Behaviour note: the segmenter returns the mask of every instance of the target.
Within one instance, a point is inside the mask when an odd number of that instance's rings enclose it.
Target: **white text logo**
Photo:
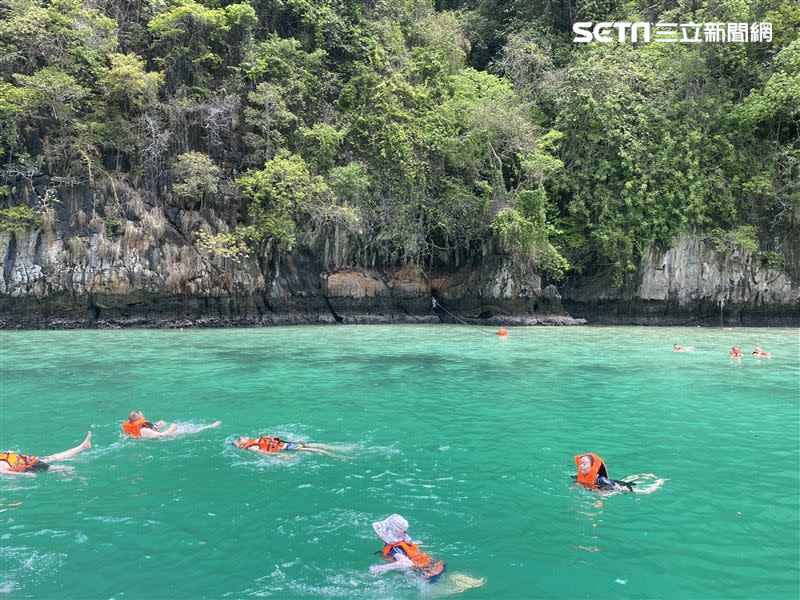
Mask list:
[[[725,43],[772,42],[772,22],[746,23],[679,23],[619,22],[578,22],[573,24],[573,31],[576,35],[572,42],[583,43],[595,42],[606,43],[616,42],[645,43],[655,42],[666,43]]]

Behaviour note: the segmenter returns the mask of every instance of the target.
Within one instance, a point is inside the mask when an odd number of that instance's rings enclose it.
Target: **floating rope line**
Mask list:
[[[437,307],[446,313],[456,320],[465,325],[476,327],[483,333],[486,333],[490,335],[496,335],[496,332],[490,332],[482,329],[483,326],[470,323],[467,322],[452,313],[445,308],[432,296],[432,308],[435,310]]]

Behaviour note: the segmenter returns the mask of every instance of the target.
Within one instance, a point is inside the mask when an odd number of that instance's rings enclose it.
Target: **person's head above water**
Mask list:
[[[407,534],[409,526],[408,521],[398,514],[393,514],[388,517],[380,521],[371,524],[375,532],[382,541],[387,544],[396,544],[400,542],[411,543],[411,539]]]
[[[232,442],[233,445],[240,448],[244,448],[245,446],[250,440],[247,436],[243,436],[238,438]]]
[[[582,474],[586,475],[590,472],[594,462],[593,456],[586,454],[588,455],[582,455],[580,459],[579,465],[579,469]]]
[[[145,418],[142,412],[138,410],[133,410],[129,415],[128,420],[132,423],[140,419],[141,419]]]

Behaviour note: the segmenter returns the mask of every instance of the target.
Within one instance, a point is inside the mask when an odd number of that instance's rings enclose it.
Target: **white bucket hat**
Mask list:
[[[401,542],[411,543],[411,539],[407,534],[409,524],[407,520],[398,514],[393,514],[383,520],[372,523],[372,526],[379,538],[387,544],[394,544]]]

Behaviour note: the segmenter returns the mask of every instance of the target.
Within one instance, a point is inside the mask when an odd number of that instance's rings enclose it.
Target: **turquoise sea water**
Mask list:
[[[0,595],[10,598],[423,598],[441,596],[445,585],[421,585],[403,574],[369,575],[381,546],[369,524],[396,511],[411,521],[411,535],[453,572],[487,579],[484,587],[463,592],[463,598],[798,598],[800,588],[800,334],[797,329],[595,328],[512,328],[508,339],[457,326],[330,326],[231,330],[0,332],[0,447],[44,456],[77,445],[91,428],[95,448],[64,464],[70,469],[1,479]],[[655,493],[602,496],[572,484],[573,454],[592,450],[604,457],[612,477],[649,472],[668,480]],[[260,433],[337,445],[350,461],[303,454],[290,459],[262,457],[231,447],[233,437]],[[152,420],[176,421],[186,427],[221,419],[221,428],[166,441],[122,440],[119,423],[136,407]],[[726,349],[735,344],[746,350],[741,365],[729,362]],[[756,344],[774,353],[771,361],[753,359],[749,353]],[[675,343],[696,346],[695,353],[672,353]]]

